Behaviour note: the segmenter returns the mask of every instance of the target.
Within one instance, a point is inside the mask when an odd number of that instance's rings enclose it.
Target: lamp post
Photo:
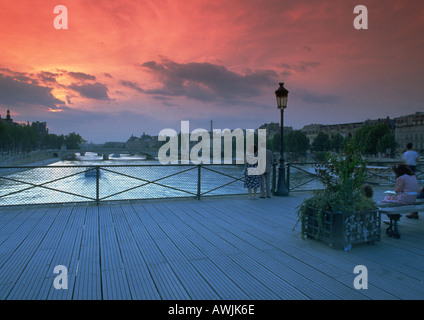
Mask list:
[[[288,95],[289,91],[284,88],[284,83],[279,83],[280,87],[275,91],[278,109],[280,109],[281,114],[281,118],[280,123],[281,123],[280,134],[280,155],[279,166],[278,173],[279,171],[277,187],[275,193],[276,196],[289,196],[289,191],[286,184],[285,166],[284,153],[284,110],[287,106]]]

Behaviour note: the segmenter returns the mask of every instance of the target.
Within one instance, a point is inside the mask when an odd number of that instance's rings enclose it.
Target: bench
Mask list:
[[[398,239],[400,238],[400,235],[397,224],[402,214],[409,214],[413,212],[420,212],[424,211],[424,199],[417,199],[415,203],[411,204],[402,204],[386,202],[379,202],[378,207],[381,214],[387,214],[390,220],[389,226],[386,230],[386,234],[391,237]]]

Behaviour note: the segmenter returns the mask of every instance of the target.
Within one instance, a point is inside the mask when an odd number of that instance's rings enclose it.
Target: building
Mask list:
[[[8,109],[7,111],[6,118],[2,118],[0,114],[0,121],[3,123],[13,125],[18,125],[18,124],[14,122],[10,115],[10,110]]]
[[[36,129],[39,134],[40,137],[43,137],[49,134],[49,130],[48,130],[46,122],[38,122],[40,121],[32,122],[31,126],[29,122],[25,123],[18,123],[13,121],[10,114],[10,110],[8,109],[7,111],[6,118],[2,118],[0,114],[0,122],[6,124],[17,126],[30,126]]]
[[[268,139],[273,137],[276,133],[280,133],[281,129],[280,130],[280,125],[279,123],[275,123],[271,122],[273,123],[267,123],[262,125],[257,129],[265,129],[266,131],[266,138]],[[289,132],[293,131],[293,128],[284,126],[284,135],[288,134]]]
[[[405,150],[408,143],[412,143],[415,150],[416,150],[422,154],[424,153],[424,112],[417,112],[414,114],[412,114],[395,118],[396,123],[395,138],[399,145],[399,150],[400,152]]]
[[[417,112],[414,114],[403,116],[392,119],[388,117],[384,119],[366,120],[363,122],[359,122],[340,124],[322,125],[324,124],[314,124],[306,125],[300,130],[305,133],[311,144],[319,132],[325,132],[331,139],[338,134],[345,138],[348,137],[352,138],[357,130],[366,125],[377,125],[380,123],[386,123],[394,136],[400,147],[398,151],[401,152],[405,149],[407,143],[412,143],[415,149],[421,153],[424,153],[424,112]]]
[[[327,134],[330,138],[334,138],[338,134],[345,138],[347,137],[352,138],[356,130],[364,126],[364,122],[354,122],[356,123],[336,124],[330,125],[316,124],[312,124],[304,126],[301,131],[305,133],[308,138],[311,145],[314,139],[315,139],[319,132],[323,132]]]
[[[35,128],[38,132],[40,137],[43,137],[49,134],[48,128],[47,127],[46,122],[42,122],[36,121],[31,124],[31,127]]]

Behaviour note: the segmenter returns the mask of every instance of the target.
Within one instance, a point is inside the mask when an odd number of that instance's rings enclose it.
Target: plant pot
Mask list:
[[[308,238],[312,238],[326,242],[335,249],[343,249],[348,251],[353,244],[364,243],[373,243],[380,240],[381,234],[380,230],[381,224],[380,214],[378,210],[372,210],[352,213],[334,212],[324,211],[314,208],[308,207],[302,219],[302,234]]]

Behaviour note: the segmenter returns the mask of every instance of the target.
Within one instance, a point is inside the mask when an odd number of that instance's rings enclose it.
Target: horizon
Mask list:
[[[112,140],[98,141],[96,142],[87,140],[85,144],[95,144],[116,143],[124,143],[128,141],[132,137],[140,138],[141,136],[146,135],[153,137],[159,136],[160,131],[156,134],[147,132],[143,132],[138,135],[133,134],[128,137],[124,140]],[[312,125],[345,125],[353,122],[344,122],[342,123],[311,123],[303,125],[301,128],[293,128],[292,126],[284,125],[285,128],[291,127],[294,130],[302,130],[305,126]],[[261,124],[256,128],[217,128],[213,127],[213,129],[218,129],[223,130],[227,129],[232,130],[238,129],[247,130],[258,130],[260,126],[268,124],[276,123],[280,126],[280,122],[270,122]],[[365,119],[361,121],[357,121],[356,123],[363,123],[369,120],[373,121],[378,120],[384,120],[388,117],[383,118],[379,117],[374,119]],[[18,122],[14,121],[15,122],[21,124],[19,125],[24,125],[28,123],[33,123],[29,120],[27,121],[22,121]],[[190,132],[196,129],[203,129],[208,130],[203,127],[190,127]],[[400,117],[412,115],[421,112],[417,111],[409,114],[405,114],[398,116]],[[49,130],[49,135],[50,134],[55,134],[59,135],[63,134],[65,135],[69,133],[62,133],[58,134]],[[181,133],[175,128],[163,128],[168,129],[174,130],[178,133]],[[392,117],[388,116],[390,120],[394,120],[399,117]],[[46,127],[49,129],[48,122]],[[44,120],[39,122],[45,122]],[[0,111],[0,116],[2,114]]]
[[[421,57],[424,47],[424,2],[417,0],[350,0],[339,2],[328,0],[258,0],[204,1],[176,0],[170,3],[155,1],[72,1],[45,0],[41,2],[25,0],[14,2],[7,0],[0,5],[0,34],[2,41],[0,56],[0,114],[4,117],[8,108],[15,122],[46,122],[50,132],[58,135],[76,132],[89,142],[125,141],[133,135],[139,137],[144,132],[154,136],[166,128],[179,129],[181,121],[190,121],[192,128],[208,128],[211,119],[216,129],[254,129],[263,124],[279,122],[280,112],[277,107],[274,92],[282,81],[289,92],[288,105],[284,112],[284,126],[299,130],[306,125],[362,122],[368,119],[394,118],[420,112],[424,98],[424,64]],[[368,29],[356,29],[354,8],[360,4],[367,8]],[[56,29],[58,13],[53,11],[59,3],[67,8],[67,29]]]

